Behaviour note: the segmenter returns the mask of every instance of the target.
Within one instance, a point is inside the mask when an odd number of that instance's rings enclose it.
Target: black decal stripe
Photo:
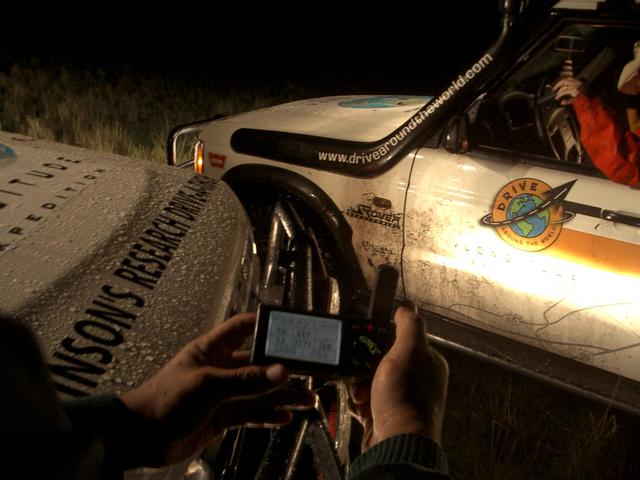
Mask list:
[[[461,75],[436,97],[420,109],[399,127],[384,138],[374,142],[359,142],[284,132],[244,128],[233,132],[231,139],[231,146],[234,152],[326,170],[361,178],[370,178],[385,172],[395,165],[398,161],[410,152],[422,146],[441,129],[446,122],[477,97],[479,89],[491,75],[495,75],[503,70],[509,56],[507,49],[515,50],[507,41],[511,28],[511,22],[504,22],[501,35],[487,53],[472,66],[483,65],[478,71],[470,69]]]
[[[562,202],[565,209],[574,213],[591,217],[610,221],[640,228],[640,217],[633,215],[621,213],[611,210],[604,209],[599,207],[567,201]]]

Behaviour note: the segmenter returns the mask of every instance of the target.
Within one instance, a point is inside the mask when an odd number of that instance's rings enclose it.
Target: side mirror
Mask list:
[[[450,122],[445,131],[444,145],[446,150],[449,152],[458,154],[468,152],[470,146],[468,134],[468,120],[466,115],[457,116],[452,122]]]

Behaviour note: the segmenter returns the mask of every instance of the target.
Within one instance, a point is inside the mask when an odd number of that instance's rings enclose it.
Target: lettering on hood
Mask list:
[[[196,175],[186,182],[147,227],[144,232],[133,244],[112,274],[112,281],[101,286],[98,294],[84,311],[82,318],[74,323],[72,329],[54,352],[49,367],[56,387],[60,392],[73,396],[86,396],[97,386],[100,379],[114,359],[113,349],[125,342],[126,331],[131,330],[147,302],[145,296],[157,286],[180,244],[187,235],[215,188],[218,180],[204,176]]]

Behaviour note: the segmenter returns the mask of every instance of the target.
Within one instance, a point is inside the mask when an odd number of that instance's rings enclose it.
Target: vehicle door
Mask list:
[[[585,22],[562,26],[528,54],[528,59],[468,110],[470,152],[456,155],[443,149],[421,148],[416,157],[409,186],[405,218],[405,247],[402,260],[407,294],[421,307],[469,325],[523,342],[640,381],[640,190],[609,180],[594,164],[590,153],[580,140],[581,125],[572,106],[559,104],[551,87],[563,76],[571,74],[581,79],[590,98],[597,97],[625,131],[626,113],[640,103],[640,97],[623,96],[616,88],[621,71],[633,58],[633,43],[640,38],[638,25],[605,25]]]

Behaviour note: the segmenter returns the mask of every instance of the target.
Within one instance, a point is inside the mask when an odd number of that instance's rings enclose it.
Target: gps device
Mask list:
[[[258,307],[258,317],[251,359],[252,363],[260,365],[279,363],[286,365],[292,372],[327,377],[360,377],[372,375],[378,364],[393,342],[392,324],[377,326],[365,319],[340,317],[331,315],[302,312],[264,305]]]
[[[257,320],[251,357],[251,363],[261,365],[281,363],[287,366],[292,372],[324,377],[368,377],[373,375],[377,366],[394,341],[395,326],[390,322],[394,307],[394,299],[397,282],[397,271],[390,266],[379,270],[369,309],[369,318],[362,318],[301,311],[280,307],[261,304],[258,309]]]

